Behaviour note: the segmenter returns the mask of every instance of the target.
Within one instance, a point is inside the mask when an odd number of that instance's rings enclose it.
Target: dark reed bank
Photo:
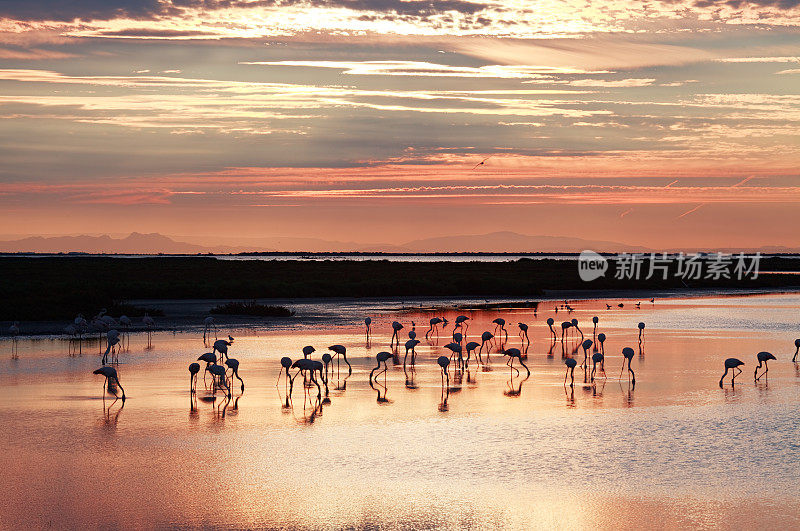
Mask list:
[[[489,297],[493,296],[531,298],[543,295],[546,290],[645,290],[679,288],[729,288],[733,289],[790,288],[800,285],[800,276],[789,274],[762,275],[756,280],[717,279],[684,280],[680,278],[629,280],[606,278],[585,282],[579,278],[575,260],[523,259],[512,262],[396,262],[384,260],[366,261],[232,261],[203,257],[163,257],[129,258],[55,256],[51,257],[0,257],[0,320],[41,320],[71,318],[77,314],[92,315],[101,307],[108,308],[132,299],[210,299],[247,300],[268,298],[462,296]],[[797,271],[800,260],[772,258],[761,260],[761,271]]]

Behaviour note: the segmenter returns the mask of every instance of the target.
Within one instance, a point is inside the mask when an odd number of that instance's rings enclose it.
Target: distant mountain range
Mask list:
[[[157,233],[145,234],[135,232],[124,238],[117,239],[107,235],[95,236],[84,235],[74,236],[42,237],[38,236],[9,241],[0,242],[0,252],[64,253],[71,252],[78,252],[96,254],[112,253],[117,254],[190,254],[214,252],[221,253],[240,252],[240,249],[220,247],[215,248],[176,241],[166,236]]]
[[[460,252],[515,253],[550,252],[566,252],[575,253],[588,249],[603,252],[654,252],[649,248],[619,242],[555,236],[527,235],[507,231],[476,235],[462,235],[435,237],[410,241],[401,245],[334,241],[315,238],[275,237],[255,239],[244,245],[204,245],[182,241],[157,233],[143,234],[135,232],[123,238],[115,238],[108,235],[94,236],[90,235],[45,237],[37,236],[0,242],[0,252],[61,253],[71,252],[97,254],[202,254],[206,253],[223,254],[247,252],[385,252],[408,253]],[[783,246],[766,246],[756,249],[683,249],[687,252],[701,251],[714,252],[759,251],[763,253],[795,253],[799,250]]]

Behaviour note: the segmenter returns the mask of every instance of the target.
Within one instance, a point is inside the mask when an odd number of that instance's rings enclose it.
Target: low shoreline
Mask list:
[[[367,314],[373,317],[420,310],[434,312],[439,310],[504,309],[530,308],[537,305],[541,311],[551,311],[550,303],[561,303],[565,301],[637,301],[646,302],[653,298],[657,300],[711,297],[739,297],[800,292],[800,288],[726,289],[683,289],[662,290],[550,290],[542,297],[535,298],[481,297],[383,297],[360,298],[322,297],[287,299],[256,299],[257,303],[286,306],[297,313],[291,317],[262,317],[227,315],[213,315],[217,329],[243,329],[282,330],[315,325],[337,326],[359,324]],[[142,299],[128,301],[133,305],[161,310],[166,315],[155,318],[156,324],[152,331],[203,332],[203,319],[209,315],[209,310],[228,299]],[[40,320],[20,322],[20,337],[54,336],[67,337],[64,331],[70,320]],[[136,319],[129,332],[139,333],[149,331]],[[3,339],[10,339],[7,330],[9,323],[2,323]],[[98,336],[96,331],[84,337]]]

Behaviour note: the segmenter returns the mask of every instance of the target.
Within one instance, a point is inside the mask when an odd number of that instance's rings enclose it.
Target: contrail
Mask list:
[[[679,219],[684,217],[698,210],[703,206],[708,203],[702,203],[697,206],[691,209],[676,217],[675,219]],[[733,187],[737,187],[742,185],[755,178],[755,176],[750,176],[730,186]],[[665,187],[668,187],[678,181],[676,180]]]
[[[684,217],[698,210],[699,209],[703,206],[707,204],[708,203],[702,203],[688,211],[680,215],[676,218],[674,219],[679,219]]]

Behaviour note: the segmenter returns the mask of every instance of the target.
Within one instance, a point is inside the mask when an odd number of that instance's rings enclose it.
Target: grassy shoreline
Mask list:
[[[504,297],[537,298],[549,290],[616,291],[644,291],[695,288],[710,288],[739,290],[793,288],[799,287],[798,261],[779,258],[762,259],[760,270],[787,273],[764,275],[755,280],[707,279],[684,281],[679,278],[630,280],[602,278],[589,282],[580,280],[575,261],[546,259],[504,262],[396,262],[385,260],[363,261],[237,261],[198,257],[164,257],[130,258],[85,256],[59,256],[55,257],[0,257],[0,301],[0,320],[40,320],[72,318],[79,313],[92,316],[101,308],[136,299],[209,299],[232,300],[329,298],[334,297]]]

